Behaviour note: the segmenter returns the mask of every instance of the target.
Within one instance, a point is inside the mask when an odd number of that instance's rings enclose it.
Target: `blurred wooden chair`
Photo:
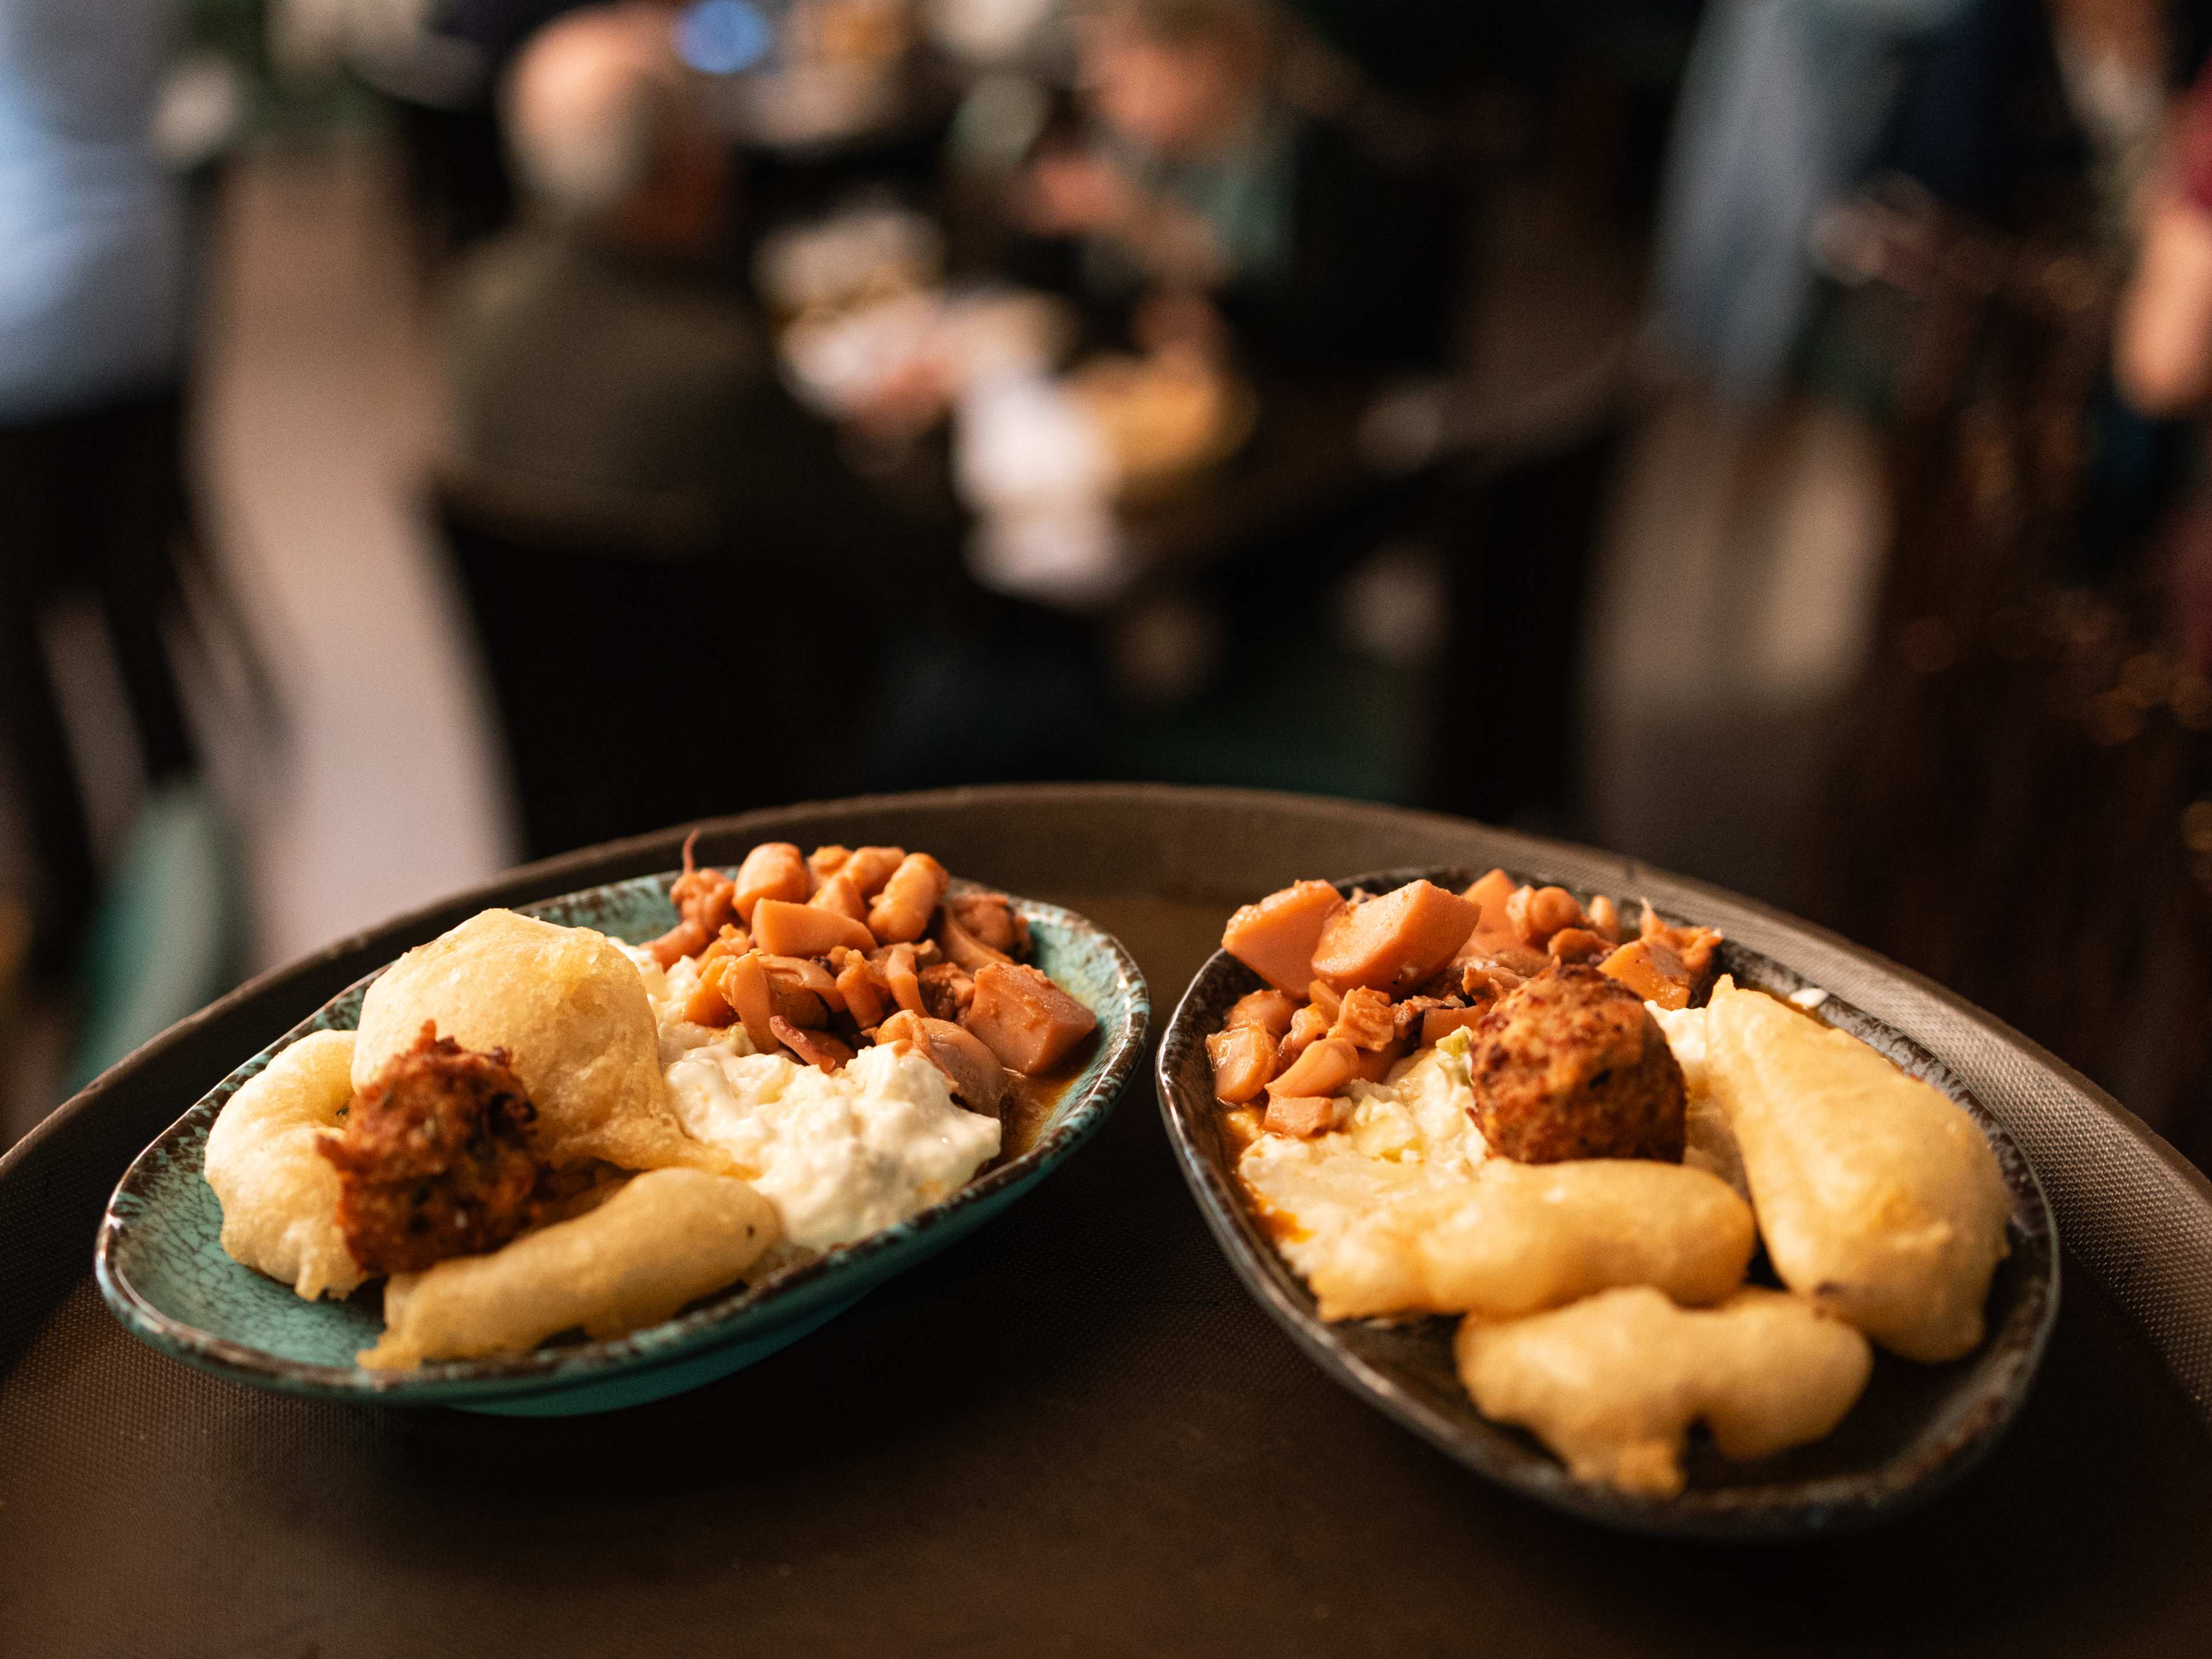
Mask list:
[[[534,858],[701,817],[848,791],[857,773],[874,661],[870,620],[852,598],[842,574],[769,535],[756,548],[710,547],[676,556],[597,526],[562,526],[541,517],[520,517],[450,477],[436,490],[433,507],[480,645],[512,769],[527,854]]]

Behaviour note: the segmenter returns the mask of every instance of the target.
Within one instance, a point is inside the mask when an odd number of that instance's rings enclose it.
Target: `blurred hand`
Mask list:
[[[2152,170],[2142,192],[2136,228],[2140,239],[2137,257],[2115,320],[2114,368],[2119,388],[2137,410],[2156,418],[2191,413],[2212,401],[2212,76],[2205,76],[2173,106],[2160,166]]]
[[[1119,242],[1158,278],[1180,288],[1198,289],[1215,283],[1224,274],[1224,261],[1210,224],[1197,212],[1146,193],[1108,163],[1092,155],[1070,152],[1040,158],[1023,178],[1014,203],[1017,214],[1036,234],[1104,237]]]
[[[1017,190],[1016,210],[1025,223],[1039,234],[1070,235],[1121,233],[1137,216],[1139,207],[1139,194],[1113,167],[1094,156],[1071,152],[1042,156],[1030,167]]]
[[[1184,353],[1208,362],[1220,362],[1228,356],[1229,326],[1216,306],[1200,292],[1167,288],[1150,296],[1139,306],[1130,322],[1136,343],[1150,354]]]
[[[2115,372],[2122,392],[2138,410],[2153,417],[2172,417],[2192,412],[2212,398],[2212,214],[2176,191],[2168,191],[2155,201],[2145,220],[2136,265],[2122,298],[2115,330]]]
[[[950,390],[939,364],[927,358],[915,358],[884,379],[849,416],[850,423],[866,437],[883,442],[912,438],[931,428],[950,407]]]

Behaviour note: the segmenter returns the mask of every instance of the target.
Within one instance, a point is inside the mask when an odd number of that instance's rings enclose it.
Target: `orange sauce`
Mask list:
[[[1008,1073],[1008,1088],[998,1110],[1002,1131],[1000,1152],[988,1168],[994,1168],[1024,1154],[1033,1147],[1063,1096],[1089,1065],[1100,1037],[1094,1032],[1050,1071],[1033,1077]]]

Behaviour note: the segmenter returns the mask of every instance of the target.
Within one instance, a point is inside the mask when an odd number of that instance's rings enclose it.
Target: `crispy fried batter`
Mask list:
[[[1493,1152],[1526,1164],[1595,1158],[1642,1158],[1679,1163],[1684,1146],[1686,1091],[1680,1069],[1664,1036],[1634,993],[1592,968],[1563,963],[1550,969],[1499,1000],[1477,1026],[1472,1070],[1477,1123]]]
[[[504,1048],[477,1054],[437,1036],[434,1024],[426,1021],[414,1046],[397,1055],[355,1097],[343,1136],[324,1139],[318,1149],[338,1169],[341,1188],[337,1217],[349,1252],[368,1274],[419,1272],[447,1258],[496,1249],[529,1225],[543,1164],[531,1147],[527,1131],[537,1115]]]

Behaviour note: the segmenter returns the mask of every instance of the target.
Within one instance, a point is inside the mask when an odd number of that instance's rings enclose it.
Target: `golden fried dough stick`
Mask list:
[[[1559,1310],[1507,1322],[1463,1321],[1454,1345],[1457,1370],[1478,1409],[1488,1417],[1528,1427],[1560,1457],[1577,1478],[1636,1492],[1670,1497],[1685,1486],[1681,1459],[1687,1431],[1693,1422],[1705,1422],[1723,1455],[1739,1459],[1762,1457],[1823,1437],[1846,1416],[1869,1381],[1873,1357],[1863,1335],[1799,1297],[1747,1286],[1710,1310],[1685,1310],[1649,1286],[1613,1289]]]
[[[1706,1012],[1706,1084],[1732,1126],[1769,1254],[1782,1280],[1904,1358],[1933,1363],[1959,1358],[1981,1342],[1990,1279],[2005,1252],[2008,1195],[1992,1149],[1969,1115],[1929,1084],[1909,1077],[1866,1044],[1759,993],[1741,991],[1725,981],[1715,990]]]
[[[1311,1286],[1324,1319],[1474,1311],[1501,1319],[1556,1307],[1614,1285],[1652,1284],[1685,1304],[1714,1302],[1739,1286],[1756,1241],[1751,1209],[1718,1177],[1684,1165],[1633,1159],[1600,1159],[1528,1165],[1491,1158],[1469,1179],[1443,1179],[1419,1164],[1387,1165],[1355,1158],[1391,1190],[1370,1193],[1323,1237],[1307,1217],[1346,1208],[1337,1193],[1345,1159],[1332,1157],[1334,1135],[1317,1142],[1258,1142],[1240,1158],[1239,1176],[1271,1212],[1296,1219],[1312,1236],[1284,1244],[1285,1254]]]
[[[661,1170],[638,1176],[589,1212],[525,1235],[491,1254],[450,1259],[421,1273],[396,1275],[384,1294],[386,1329],[377,1345],[358,1355],[362,1366],[406,1370],[427,1359],[465,1358],[527,1352],[550,1336],[577,1327],[595,1339],[616,1336],[669,1319],[685,1304],[738,1279],[775,1240],[781,1230],[775,1205],[744,1181],[684,1170]]]

